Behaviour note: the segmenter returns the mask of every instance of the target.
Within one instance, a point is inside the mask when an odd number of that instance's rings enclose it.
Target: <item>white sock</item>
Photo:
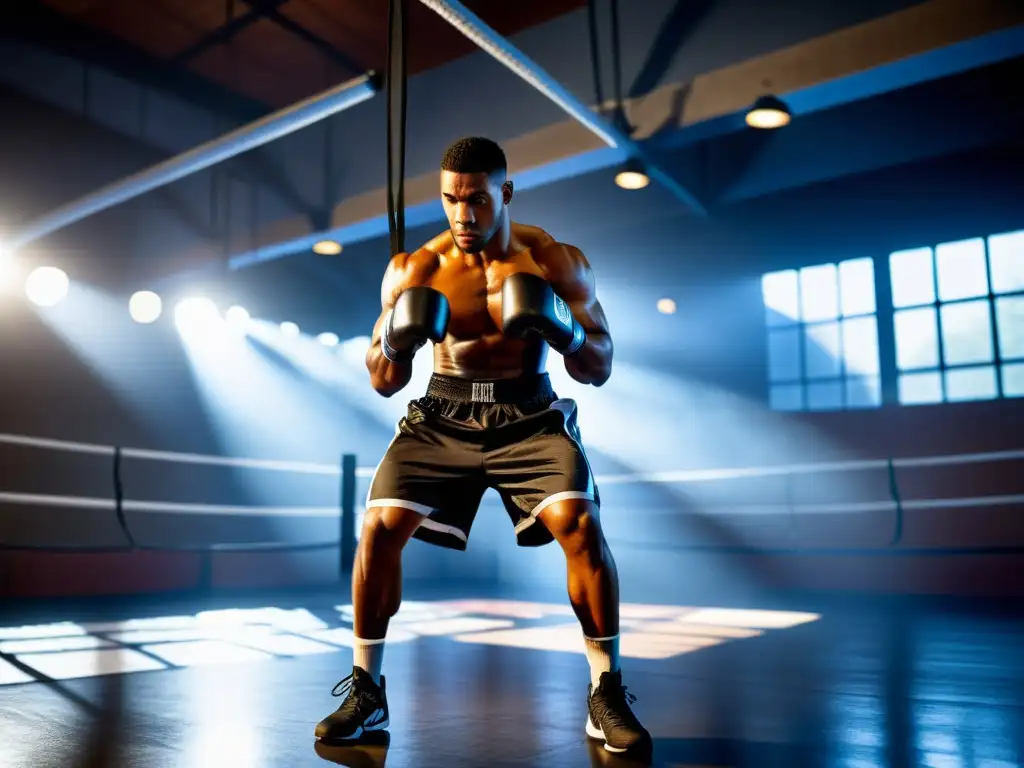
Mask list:
[[[353,665],[359,667],[370,675],[376,684],[380,685],[380,680],[384,651],[385,639],[368,639],[355,638],[353,650]]]
[[[596,689],[600,682],[601,674],[605,672],[614,672],[619,670],[619,635],[609,637],[597,638],[584,637],[587,660],[590,666],[592,686]]]

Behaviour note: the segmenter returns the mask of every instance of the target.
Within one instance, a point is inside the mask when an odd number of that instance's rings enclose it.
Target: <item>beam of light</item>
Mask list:
[[[193,391],[223,454],[256,458],[283,456],[336,465],[343,453],[357,451],[364,462],[376,462],[394,431],[393,423],[386,427],[370,420],[335,392],[300,374],[287,351],[294,346],[311,346],[335,365],[339,364],[332,351],[310,338],[283,336],[276,324],[250,318],[245,336],[232,332],[227,324],[180,336],[191,375]],[[263,506],[300,503],[330,505],[339,503],[336,478],[240,470],[234,474],[254,503]],[[267,535],[277,540],[288,541],[310,536],[309,524],[280,519],[266,519]],[[324,551],[323,558],[300,558],[292,566],[312,579],[332,553]],[[323,521],[324,536],[329,534],[331,522]]]
[[[67,274],[59,268],[50,266],[43,266],[35,268],[29,275],[25,284],[25,293],[28,299],[35,305],[47,308],[56,306],[68,296],[70,282]]]
[[[433,367],[433,356],[429,347],[423,349],[414,360],[412,378],[406,388],[391,398],[384,398],[371,388],[365,361],[370,342],[369,336],[360,336],[342,341],[332,350],[316,340],[304,336],[285,338],[271,325],[254,321],[251,333],[253,337],[287,359],[302,375],[335,392],[346,405],[368,415],[381,427],[389,441],[399,419],[406,414],[409,400],[424,395]],[[368,447],[373,463],[381,456]]]
[[[337,346],[340,342],[339,337],[335,334],[330,332],[326,332],[321,334],[317,337],[317,341],[326,347],[332,348]]]
[[[713,385],[620,360],[610,380],[600,388],[584,387],[571,380],[559,360],[551,366],[551,379],[557,394],[577,400],[582,441],[595,472],[629,478],[626,484],[616,485],[605,476],[600,485],[603,527],[609,539],[645,542],[669,541],[720,546],[747,546],[765,543],[767,535],[748,514],[741,524],[732,512],[739,508],[789,505],[794,493],[826,499],[865,499],[883,485],[885,472],[835,473],[792,480],[785,476],[745,478],[681,484],[644,481],[647,474],[673,470],[721,467],[767,466],[804,461],[811,454],[823,460],[850,458],[849,450],[808,423],[768,409],[761,403]],[[743,591],[764,577],[756,568],[735,568],[718,559],[707,564],[717,581]],[[621,568],[655,578],[650,559],[632,548],[615,553]],[[555,558],[540,550],[522,553],[524,567],[539,574],[560,568]],[[631,522],[634,509],[650,510],[640,530]]]
[[[680,375],[675,375],[623,360],[616,361],[611,378],[600,388],[586,387],[572,380],[557,357],[549,368],[553,385],[560,396],[574,399],[579,407],[579,418],[584,445],[603,452],[634,472],[645,473],[693,468],[759,466],[799,461],[816,454],[821,460],[846,458],[837,443],[817,430],[784,414],[767,410],[764,404],[725,389]]]
[[[175,323],[180,333],[184,336],[201,336],[208,333],[216,337],[222,323],[222,318],[216,306],[212,300],[202,297],[182,299],[175,308],[174,313]]]
[[[0,245],[0,298],[8,294],[12,294],[16,291],[15,287],[20,281],[22,271],[20,262],[11,255],[5,252]]]
[[[151,291],[138,291],[132,295],[129,301],[129,314],[136,323],[143,324],[150,324],[159,319],[162,313],[162,300],[159,295]]]
[[[240,306],[231,306],[225,314],[225,320],[228,326],[234,333],[243,334],[247,332],[250,320],[250,314],[246,309]]]
[[[38,319],[49,328],[109,391],[117,397],[140,423],[145,424],[164,441],[171,442],[182,430],[181,410],[175,405],[183,400],[181,387],[191,385],[187,375],[181,375],[181,353],[174,328],[163,324],[148,326],[127,322],[122,298],[112,296],[91,285],[77,281],[70,286],[68,298],[58,306],[36,312]]]

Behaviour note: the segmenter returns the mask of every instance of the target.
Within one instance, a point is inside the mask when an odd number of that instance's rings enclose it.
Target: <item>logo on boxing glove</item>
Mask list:
[[[570,325],[572,322],[572,317],[570,309],[565,301],[556,294],[554,297],[554,307],[556,316],[560,322],[566,325]]]

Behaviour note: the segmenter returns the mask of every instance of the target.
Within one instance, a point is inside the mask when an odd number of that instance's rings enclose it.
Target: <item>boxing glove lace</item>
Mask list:
[[[566,356],[574,355],[586,343],[586,333],[582,326],[575,320],[567,303],[555,293],[551,285],[541,277],[527,273],[516,273],[506,278],[502,286],[502,316],[504,333],[511,336],[521,337],[533,332],[537,333],[557,351]]]
[[[450,317],[450,308],[446,297],[437,290],[422,285],[404,290],[398,297],[393,308],[386,317],[381,335],[381,347],[383,355],[391,362],[402,363],[411,361],[419,349],[429,341],[437,343],[445,338]]]

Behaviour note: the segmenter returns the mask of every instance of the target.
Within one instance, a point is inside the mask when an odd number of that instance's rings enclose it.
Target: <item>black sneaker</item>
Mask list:
[[[381,676],[379,686],[375,684],[371,676],[360,667],[354,667],[352,674],[337,684],[332,692],[335,697],[347,696],[340,707],[316,726],[315,735],[319,739],[336,740],[357,739],[365,732],[383,730],[389,726],[389,714],[385,690],[385,677]]]
[[[602,673],[598,686],[595,690],[592,685],[588,687],[588,706],[589,714],[585,732],[589,737],[603,741],[605,750],[617,753],[625,752],[640,746],[650,746],[650,735],[640,723],[629,707],[636,699],[622,684],[621,671]]]

